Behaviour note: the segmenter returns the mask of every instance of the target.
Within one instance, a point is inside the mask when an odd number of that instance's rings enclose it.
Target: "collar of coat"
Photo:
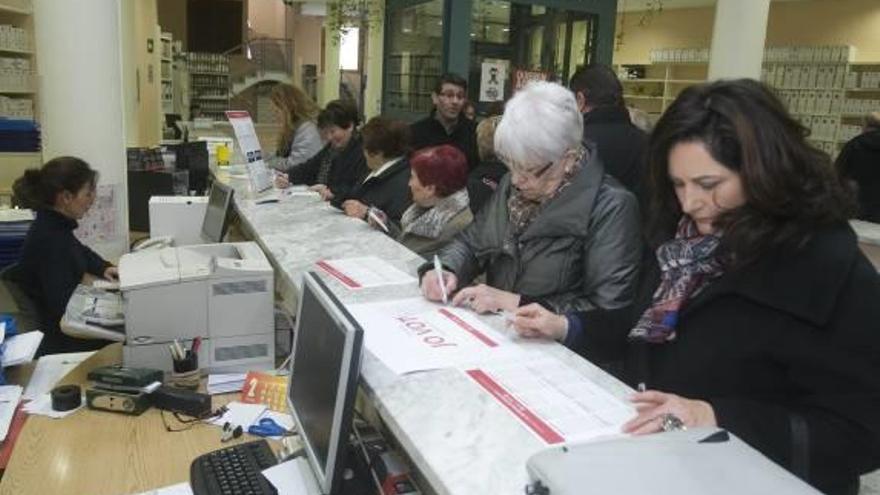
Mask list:
[[[859,252],[856,235],[846,222],[842,222],[818,230],[800,247],[773,250],[752,264],[726,274],[695,298],[683,311],[690,312],[719,297],[726,295],[737,295],[757,303],[786,313],[820,327],[828,322],[837,303],[838,297],[852,270]]]
[[[581,170],[572,177],[570,184],[544,206],[537,216],[520,236],[521,241],[543,237],[584,237],[588,231],[589,222],[598,192],[604,180],[604,167],[598,158],[595,146],[585,143],[586,152],[581,163]],[[504,187],[503,195],[505,205],[511,189],[510,174],[506,174],[499,188]],[[505,210],[505,220],[508,215]]]
[[[631,120],[627,108],[620,106],[599,106],[584,114],[583,118],[585,126],[596,124],[622,123],[631,124]]]
[[[45,208],[47,209],[38,209],[36,214],[38,219],[42,220],[44,224],[60,230],[74,230],[78,227],[78,223],[76,220],[72,219],[53,209]]]

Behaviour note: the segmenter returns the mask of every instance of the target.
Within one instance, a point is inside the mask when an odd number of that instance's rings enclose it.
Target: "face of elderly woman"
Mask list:
[[[526,199],[533,201],[540,201],[550,196],[559,186],[566,172],[574,163],[573,153],[569,152],[559,159],[541,164],[519,164],[510,167],[512,183]]]
[[[698,141],[678,143],[670,150],[668,172],[682,211],[693,219],[700,233],[705,235],[715,232],[713,223],[724,212],[743,205],[746,201],[739,174],[713,159],[703,143]]]
[[[411,192],[413,202],[421,207],[426,208],[434,206],[436,203],[437,199],[435,186],[431,185],[427,186],[422,183],[417,174],[414,170],[410,175],[409,185]]]

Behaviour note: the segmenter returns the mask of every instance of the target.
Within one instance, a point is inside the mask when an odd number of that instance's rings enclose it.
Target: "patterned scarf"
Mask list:
[[[564,175],[558,187],[547,197],[537,201],[525,198],[516,187],[511,186],[511,191],[507,203],[509,215],[509,219],[513,228],[513,235],[519,237],[538,215],[544,206],[548,204],[556,197],[567,187],[571,184],[573,178],[580,170],[582,166],[582,159],[585,151],[581,150],[578,158],[570,168]]]
[[[464,188],[438,201],[433,207],[425,208],[413,203],[403,214],[401,218],[401,226],[404,233],[410,233],[424,237],[435,239],[439,237],[443,229],[451,219],[464,209],[469,207],[469,197],[467,191]]]
[[[653,343],[662,343],[675,339],[679,313],[688,300],[696,296],[714,280],[723,274],[723,268],[715,253],[721,239],[714,235],[700,235],[695,224],[688,216],[683,216],[679,223],[675,238],[657,248],[657,256],[662,273],[660,285],[654,294],[651,306],[645,311],[629,335],[629,339],[638,339]]]

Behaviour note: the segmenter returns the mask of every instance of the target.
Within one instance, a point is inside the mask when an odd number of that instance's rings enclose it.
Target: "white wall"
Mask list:
[[[35,32],[43,149],[44,161],[64,154],[82,158],[100,173],[99,186],[111,185],[115,193],[115,208],[108,213],[112,234],[89,242],[93,248],[108,259],[114,259],[128,248],[125,135],[125,121],[123,113],[120,19],[122,13],[119,0],[34,0]]]

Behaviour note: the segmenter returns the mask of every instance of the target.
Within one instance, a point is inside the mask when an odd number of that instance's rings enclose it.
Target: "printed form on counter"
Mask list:
[[[364,346],[395,373],[400,374],[433,369],[456,367],[468,364],[479,364],[500,358],[515,358],[523,352],[516,346],[511,338],[485,324],[472,311],[431,302],[419,297],[376,303],[347,304],[347,309],[364,329]]]
[[[566,364],[551,357],[541,357],[528,360],[500,362],[463,370],[473,381],[497,400],[530,431],[547,444],[552,445],[577,441],[586,441],[604,437],[622,435],[621,426],[636,415],[634,407],[605,390]]]
[[[392,285],[415,284],[418,280],[413,276],[395,267],[386,261],[374,256],[317,261],[316,265],[343,284],[347,289],[354,290]]]

